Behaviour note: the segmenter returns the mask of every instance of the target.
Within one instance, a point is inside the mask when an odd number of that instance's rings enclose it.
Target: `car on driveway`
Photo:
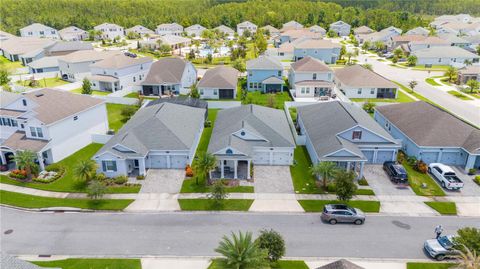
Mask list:
[[[321,217],[322,220],[329,223],[333,225],[340,222],[347,223],[353,223],[359,225],[363,224],[365,221],[365,214],[359,209],[350,207],[346,205],[342,204],[328,204],[324,206],[324,208]]]
[[[459,178],[457,176],[452,168],[446,165],[439,163],[431,163],[428,167],[428,172],[433,175],[433,176],[440,184],[443,188],[450,190],[457,190],[462,189],[464,185],[463,181]]]
[[[391,181],[397,184],[408,184],[408,176],[406,171],[402,165],[395,162],[389,161],[383,163],[383,168],[389,177]]]
[[[446,236],[441,236],[437,239],[430,239],[425,241],[424,246],[425,251],[433,258],[439,261],[443,260],[446,258],[452,258],[458,255],[459,251],[453,248],[454,244],[453,243],[453,235],[444,235]]]

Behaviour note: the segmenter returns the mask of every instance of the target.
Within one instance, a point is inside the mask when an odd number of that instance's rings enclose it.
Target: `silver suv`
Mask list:
[[[451,235],[447,235],[445,236],[441,236],[437,239],[434,239],[426,240],[424,244],[424,248],[427,253],[433,258],[440,261],[445,259],[446,258],[451,258],[458,255],[459,251],[453,248],[454,244],[453,243],[453,236]]]
[[[333,225],[339,222],[352,223],[359,225],[363,224],[365,221],[365,214],[359,209],[350,207],[346,205],[342,204],[328,204],[324,206],[324,208],[321,217],[322,220],[329,223]]]

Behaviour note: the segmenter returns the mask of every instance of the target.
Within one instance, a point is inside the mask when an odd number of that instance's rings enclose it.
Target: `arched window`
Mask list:
[[[226,154],[233,154],[233,151],[231,149],[227,149],[226,152]]]

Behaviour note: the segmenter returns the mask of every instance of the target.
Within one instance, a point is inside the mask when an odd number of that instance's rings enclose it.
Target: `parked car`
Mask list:
[[[388,59],[393,58],[394,54],[390,52],[386,52],[388,53],[384,53],[383,56],[384,57]]]
[[[397,184],[408,184],[408,176],[406,171],[402,165],[395,162],[389,161],[385,162],[384,161],[383,168],[385,170],[389,177],[391,181]]]
[[[329,223],[333,225],[339,222],[349,223],[353,223],[359,225],[363,224],[365,221],[365,214],[359,209],[350,207],[346,205],[342,204],[328,204],[324,206],[324,208],[321,217],[322,220]]]
[[[431,163],[428,167],[428,172],[433,175],[434,178],[440,183],[443,188],[450,190],[457,190],[462,189],[464,185],[463,181],[458,178],[452,168],[446,165],[439,163]]]
[[[441,236],[437,239],[426,240],[424,244],[424,248],[427,253],[433,258],[440,261],[446,258],[452,258],[458,255],[459,251],[453,248],[453,235],[444,235],[446,236]]]

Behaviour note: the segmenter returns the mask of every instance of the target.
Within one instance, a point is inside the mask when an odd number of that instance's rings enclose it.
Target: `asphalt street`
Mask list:
[[[160,255],[193,256],[216,255],[214,250],[222,236],[233,231],[248,231],[257,232],[261,229],[275,229],[283,235],[287,244],[287,257],[345,257],[422,259],[426,257],[422,250],[424,240],[433,237],[434,227],[439,224],[443,225],[446,233],[453,233],[461,227],[470,226],[480,227],[480,218],[440,217],[412,217],[368,216],[366,224],[359,226],[345,224],[329,225],[321,222],[318,214],[262,214],[240,213],[173,213],[151,214],[117,213],[36,213],[16,210],[2,207],[0,211],[1,223],[1,249],[7,253],[17,255],[36,255],[40,254],[59,255],[80,255],[137,256]]]

